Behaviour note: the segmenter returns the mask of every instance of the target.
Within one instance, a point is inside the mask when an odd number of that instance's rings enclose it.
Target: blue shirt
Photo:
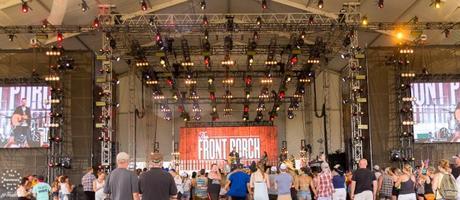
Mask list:
[[[278,193],[278,195],[283,195],[290,194],[291,192],[291,187],[293,182],[293,178],[290,174],[283,172],[281,173],[275,177],[275,181],[277,185]]]
[[[51,189],[50,185],[46,183],[42,182],[39,183],[33,187],[32,192],[36,198],[36,200],[49,200],[49,196]]]
[[[250,176],[247,174],[241,171],[237,171],[237,172],[232,173],[229,179],[231,183],[231,184],[230,188],[227,194],[230,196],[235,197],[240,197],[245,198],[247,195],[247,184],[248,184],[250,180]]]
[[[332,180],[334,188],[338,189],[339,188],[345,188],[345,176],[335,175]]]

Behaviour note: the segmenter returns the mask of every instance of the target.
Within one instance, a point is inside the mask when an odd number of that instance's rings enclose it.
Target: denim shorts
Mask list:
[[[297,192],[297,196],[300,198],[308,200],[311,200],[311,193],[310,191],[306,191],[300,190]]]

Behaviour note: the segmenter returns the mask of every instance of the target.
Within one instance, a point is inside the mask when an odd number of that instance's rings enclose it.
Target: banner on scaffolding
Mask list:
[[[249,164],[253,161],[259,161],[264,155],[265,151],[268,156],[268,161],[272,162],[276,161],[278,150],[277,128],[274,126],[250,126],[248,127],[208,127],[186,128],[181,128],[180,133],[180,139],[179,148],[181,164],[181,168],[191,170],[206,168],[211,164],[216,163],[218,164],[231,159],[229,155],[234,148],[239,155],[242,164]]]

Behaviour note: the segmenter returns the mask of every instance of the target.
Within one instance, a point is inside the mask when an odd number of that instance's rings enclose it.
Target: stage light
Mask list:
[[[320,62],[320,60],[318,59],[313,58],[309,58],[307,61],[308,64],[319,64]]]
[[[322,0],[318,0],[318,6],[317,4],[318,8],[322,9],[324,5],[324,1]]]
[[[59,123],[49,123],[44,125],[46,126],[44,127],[54,128],[58,128],[60,126]]]
[[[401,77],[406,78],[411,78],[415,77],[415,73],[411,72],[403,72],[402,74],[401,72]]]
[[[306,77],[302,77],[297,80],[301,83],[309,83],[312,81],[308,78]]]
[[[13,34],[9,34],[8,37],[9,41],[12,42],[13,42],[15,37],[17,37]]]
[[[288,119],[293,119],[294,117],[294,112],[290,110],[287,112],[287,115]]]
[[[267,9],[268,5],[267,6],[267,1],[266,0],[262,0],[261,7],[262,5],[262,9]]]
[[[27,0],[22,0],[21,12],[22,11],[24,13],[28,13],[30,9],[30,7],[29,7],[27,2],[25,1]]]
[[[210,92],[210,97],[211,101],[215,101],[216,99],[215,92]]]
[[[400,54],[413,54],[414,52],[414,50],[409,48],[404,48],[406,49],[400,49]]]
[[[232,36],[229,35],[225,37],[224,40],[224,49],[227,51],[231,51],[233,48],[233,41]]]
[[[182,62],[181,65],[183,67],[193,67],[194,65],[194,63],[189,61],[187,62]]]
[[[278,62],[275,60],[267,60],[266,62],[265,60],[265,65],[277,65]]]
[[[59,81],[60,79],[60,77],[55,75],[50,75],[45,77],[45,81],[52,82]]]
[[[284,99],[286,94],[285,95],[285,91],[281,90],[281,92],[280,90],[278,95],[280,99]]]
[[[217,110],[216,106],[212,106],[212,112],[216,112]]]
[[[367,16],[363,16],[361,23],[363,26],[367,26],[368,24],[368,20]]]
[[[163,66],[161,67],[166,67],[166,58],[164,57],[160,57],[160,64]]]
[[[200,2],[200,6],[201,10],[205,10],[206,8],[206,4],[205,0],[203,0]]]
[[[263,113],[261,112],[257,112],[257,113],[255,121],[261,121],[263,118]]]
[[[226,92],[224,96],[222,97],[225,99],[232,99],[233,98],[232,93],[228,90],[226,90]]]
[[[398,31],[396,34],[396,39],[401,40],[404,38],[404,33],[402,31]]]
[[[439,9],[441,6],[441,0],[435,0],[434,4],[435,8]]]
[[[207,82],[208,82],[209,85],[213,85],[214,82],[214,78],[210,77],[209,77]]]
[[[142,11],[146,11],[148,8],[148,6],[145,0],[141,0],[140,5],[141,5],[141,9]]]
[[[404,121],[403,120],[402,125],[408,126],[412,126],[416,123],[413,121],[406,120],[408,121]]]
[[[269,119],[270,121],[274,121],[275,117],[274,115],[270,115]]]
[[[250,92],[248,91],[245,92],[246,99],[249,99],[250,97]]]
[[[252,76],[248,75],[247,75],[244,80],[245,82],[246,87],[250,87],[252,84]]]
[[[300,37],[301,39],[305,39],[306,35],[305,31],[302,31]]]
[[[42,28],[44,28],[44,29],[48,27],[49,23],[47,19],[43,19],[45,20],[42,20]]]
[[[285,78],[285,83],[287,83],[291,81],[292,80],[291,76],[287,75]]]
[[[95,28],[99,28],[100,26],[100,22],[97,16],[93,21],[92,25],[94,29]]]
[[[178,99],[178,98],[177,94],[173,94],[172,97],[173,99],[177,101]]]
[[[63,34],[60,32],[58,32],[57,35],[57,42],[62,42],[63,40]]]
[[[196,80],[186,79],[185,82],[186,85],[193,85],[197,83],[197,81]]]
[[[204,32],[204,39],[207,40],[208,40],[209,36],[209,33],[207,29],[205,29]]]
[[[298,61],[297,55],[293,55],[290,60],[291,65],[295,65]]]
[[[228,113],[231,112],[232,112],[232,107],[231,109],[229,105],[228,105],[224,108],[224,112]]]
[[[234,65],[235,62],[232,60],[225,60],[220,63],[223,65],[230,66]]]
[[[261,79],[261,84],[270,84],[274,81],[270,78],[265,78]]]
[[[59,56],[61,55],[61,51],[54,47],[55,48],[50,49],[52,50],[47,50],[45,54],[48,56]]]
[[[245,104],[243,110],[243,112],[249,112],[249,105]]]
[[[136,67],[144,67],[149,66],[149,63],[147,61],[141,60],[143,61],[137,61],[136,63]]]
[[[253,38],[254,40],[258,40],[259,38],[258,32],[256,31],[254,31],[253,34]],[[252,48],[252,44],[254,43],[251,43],[251,48]],[[254,50],[255,48],[256,47],[253,48]]]
[[[384,8],[384,0],[378,0],[378,7],[380,8]]]
[[[86,1],[84,0],[82,0],[81,4],[80,4],[82,12],[87,12],[85,11],[89,10],[89,7]]]
[[[156,80],[147,80],[146,83],[148,85],[154,85],[158,84],[158,81]]]
[[[206,15],[204,15],[202,21],[203,19],[203,25],[208,25],[209,21],[208,23],[208,19]]]
[[[204,61],[205,67],[209,67],[210,65],[210,57],[209,56],[205,56],[204,59]]]
[[[194,120],[199,121],[201,120],[201,115],[198,111],[196,114],[195,112],[194,119]]]
[[[450,30],[447,28],[443,30],[443,31],[445,38],[448,38],[450,34]]]
[[[308,20],[308,22],[309,24],[313,24],[314,22],[314,16],[312,15],[311,14]]]
[[[256,19],[256,23],[257,25],[261,25],[262,21],[262,19],[259,15]]]
[[[185,112],[185,111],[181,113],[180,117],[183,118],[184,123],[185,122],[190,121],[190,114],[189,116],[188,112]]]
[[[254,59],[252,55],[248,55],[248,66],[252,66],[252,65],[254,61]]]

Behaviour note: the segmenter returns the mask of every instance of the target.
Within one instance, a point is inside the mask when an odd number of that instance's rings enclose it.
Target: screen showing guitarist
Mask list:
[[[234,149],[230,152],[229,156],[230,160],[230,164],[234,165],[238,165],[240,164],[240,160],[239,153],[237,152],[235,147],[232,148]]]
[[[21,101],[21,105],[17,107],[16,108],[11,119],[12,132],[13,132],[8,142],[5,146],[5,148],[9,148],[10,146],[14,144],[19,146],[20,147],[29,147],[29,142],[31,139],[31,127],[30,129],[31,121],[31,112],[30,108],[26,106],[27,100],[26,98],[22,98]]]

